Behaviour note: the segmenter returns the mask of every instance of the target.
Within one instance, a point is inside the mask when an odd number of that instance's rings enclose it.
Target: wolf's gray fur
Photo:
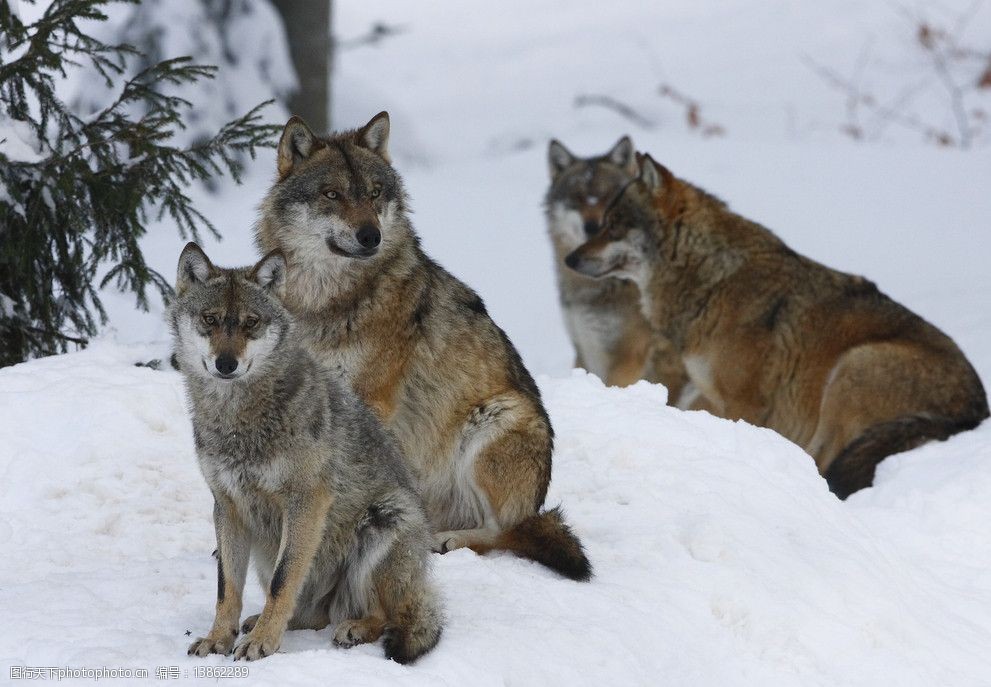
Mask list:
[[[557,512],[541,511],[550,478],[553,432],[536,386],[506,334],[491,320],[479,295],[424,254],[408,217],[408,200],[399,174],[389,162],[389,116],[382,112],[360,129],[318,138],[298,117],[288,121],[278,148],[278,179],[263,202],[257,237],[262,251],[282,250],[291,266],[283,300],[296,319],[307,346],[322,363],[340,372],[398,439],[425,504],[439,552],[467,546],[481,553],[494,548],[511,550],[545,564],[574,579],[588,579],[591,569],[579,543]]]
[[[439,603],[428,574],[430,539],[425,514],[396,442],[359,398],[297,344],[290,315],[275,296],[284,287],[286,264],[280,254],[270,254],[252,269],[217,269],[195,244],[189,244],[180,259],[176,299],[169,313],[178,362],[187,383],[198,462],[215,499],[214,516],[218,542],[218,605],[213,629],[189,648],[191,655],[235,652],[235,658],[257,659],[277,651],[284,629],[319,628],[336,622],[335,643],[345,646],[377,639],[384,631],[386,655],[400,662],[412,661],[435,645],[442,629]],[[246,637],[234,648],[250,550],[268,600],[261,615],[245,622]]]

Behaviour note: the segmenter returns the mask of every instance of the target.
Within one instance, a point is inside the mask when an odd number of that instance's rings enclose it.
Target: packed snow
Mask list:
[[[540,200],[547,185],[546,140],[556,136],[578,154],[602,153],[624,133],[676,172],[724,198],[735,209],[775,230],[794,248],[828,265],[862,274],[953,336],[986,382],[991,379],[991,197],[988,146],[970,152],[937,148],[912,132],[887,127],[875,142],[854,142],[841,133],[845,102],[808,68],[804,56],[848,74],[872,38],[875,58],[866,77],[892,88],[919,73],[918,49],[903,15],[886,3],[738,0],[734,3],[550,2],[409,3],[393,0],[377,3],[335,3],[335,32],[343,43],[335,64],[334,121],[339,127],[359,126],[382,108],[392,113],[392,150],[413,199],[414,220],[428,252],[478,290],[537,376],[558,437],[548,504],[562,504],[596,568],[589,584],[571,583],[532,563],[501,554],[480,557],[464,550],[433,557],[448,616],[444,635],[436,650],[408,668],[383,660],[380,645],[335,650],[328,630],[287,633],[279,654],[248,666],[251,684],[406,684],[979,685],[991,682],[991,425],[888,459],[880,467],[874,487],[837,502],[802,451],[771,431],[665,406],[665,389],[644,383],[619,391],[569,367],[573,354],[560,318]],[[169,355],[161,304],[137,313],[130,297],[107,293],[111,327],[90,349],[0,370],[0,604],[0,680],[11,666],[90,666],[179,669],[179,683],[198,683],[197,666],[233,666],[227,657],[187,658],[184,649],[211,624],[216,583],[211,498],[196,466],[181,377],[133,364]],[[191,191],[225,237],[205,249],[222,264],[246,263],[257,257],[250,236],[256,208],[275,171],[271,152],[254,163],[243,186]],[[727,130],[722,137],[703,138],[685,126],[683,111],[657,94],[664,82],[700,101],[703,115]],[[150,265],[171,276],[183,241],[166,222],[151,230],[143,243]],[[606,107],[573,107],[578,94],[604,94],[632,106],[650,126],[634,124]],[[967,37],[985,46],[991,36],[991,6],[975,13]],[[358,40],[379,20],[397,28],[395,35],[371,44]],[[971,3],[912,6],[943,20]],[[921,102],[935,119],[952,116],[932,90]],[[259,611],[264,595],[250,578],[244,615]],[[279,37],[256,24],[249,35]]]

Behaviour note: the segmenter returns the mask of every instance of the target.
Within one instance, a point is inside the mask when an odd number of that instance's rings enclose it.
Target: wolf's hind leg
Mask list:
[[[499,536],[500,531],[493,521],[494,526],[463,530],[454,530],[439,532],[433,535],[433,541],[432,550],[436,553],[445,553],[461,548],[482,547],[491,546]]]
[[[487,528],[502,531],[510,528],[538,512],[544,501],[550,478],[550,461],[551,447],[549,429],[541,418],[525,417],[503,430],[478,452],[474,466],[474,478],[479,499],[483,501],[484,512],[491,513],[493,521]]]
[[[433,551],[443,553],[460,548],[490,549],[502,532],[536,513],[543,502],[549,480],[551,447],[549,430],[544,419],[533,411],[532,407],[517,396],[507,395],[484,403],[476,412],[483,417],[466,427],[467,438],[464,443],[468,446],[460,458],[457,500],[472,504],[475,515],[474,527],[437,532],[434,536]]]
[[[474,467],[475,481],[484,512],[492,513],[495,527],[436,534],[435,545],[442,539],[447,551],[463,545],[480,554],[495,550],[506,550],[544,565],[571,579],[585,581],[591,578],[592,569],[580,541],[564,520],[559,508],[541,511],[550,477],[551,434],[545,420],[538,416],[524,417],[498,434],[478,453]]]
[[[411,530],[398,538],[388,556],[375,571],[375,590],[386,620],[383,645],[386,657],[399,663],[410,663],[433,648],[439,640],[443,622],[439,599],[428,576],[425,531],[425,522],[422,531]]]
[[[365,617],[356,619],[347,619],[339,623],[334,633],[333,643],[338,647],[349,648],[364,643],[376,642],[385,630],[386,620],[384,612],[379,606]]]
[[[430,542],[428,524],[418,497],[410,490],[398,490],[374,504],[365,523],[360,527],[355,548],[348,553],[342,583],[335,591],[330,614],[336,618],[341,610],[348,615],[335,629],[334,644],[344,647],[375,641],[383,635],[386,657],[401,663],[413,661],[436,644],[441,630],[441,615],[437,598],[428,578],[429,546]]]
[[[829,474],[833,463],[843,453],[848,454],[845,468],[832,471],[844,485],[840,490],[849,493],[872,484],[874,465],[885,456],[879,454],[869,461],[849,458],[851,444],[860,439],[861,445],[855,452],[861,455],[866,449],[865,440],[871,445],[870,453],[877,453],[881,445],[889,442],[880,435],[899,435],[898,425],[905,418],[941,415],[919,392],[913,379],[903,373],[917,362],[918,352],[912,345],[895,342],[877,342],[854,347],[843,353],[831,369],[822,393],[818,422],[813,435],[804,447],[813,457],[822,476]],[[876,427],[896,423],[883,432],[877,432]],[[888,455],[901,445],[895,440]],[[875,435],[869,441],[863,438],[866,433]],[[839,478],[840,473],[848,473],[848,477]],[[854,462],[859,466],[853,471]]]

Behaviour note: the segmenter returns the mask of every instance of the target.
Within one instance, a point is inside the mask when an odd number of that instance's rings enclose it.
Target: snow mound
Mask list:
[[[386,662],[379,644],[342,651],[331,646],[330,630],[288,633],[279,654],[249,666],[252,683],[324,684],[340,675],[350,684],[695,684],[964,685],[981,683],[988,675],[991,539],[988,531],[991,479],[991,433],[986,428],[889,460],[876,486],[843,504],[831,496],[805,453],[771,431],[665,407],[665,389],[644,383],[623,390],[606,388],[593,376],[577,373],[569,378],[539,380],[558,436],[549,505],[561,502],[595,565],[596,577],[588,584],[571,583],[535,564],[502,554],[479,557],[465,550],[435,557],[435,573],[446,601],[447,627],[438,649],[410,668]],[[83,353],[47,358],[0,371],[0,541],[6,554],[0,561],[0,601],[7,629],[0,636],[0,670],[12,665],[134,667],[178,666],[190,684],[196,665],[231,665],[229,658],[187,659],[188,633],[203,634],[212,621],[215,586],[210,496],[196,466],[180,376],[132,365],[157,351],[101,342]],[[243,614],[259,611],[264,596],[250,578]]]

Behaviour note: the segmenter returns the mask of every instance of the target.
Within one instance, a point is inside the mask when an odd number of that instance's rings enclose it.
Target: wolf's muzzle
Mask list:
[[[379,239],[372,247],[363,247],[358,250],[346,250],[339,245],[331,238],[326,239],[326,243],[330,251],[336,255],[343,257],[361,259],[369,258],[377,253],[380,240],[380,234]]]

